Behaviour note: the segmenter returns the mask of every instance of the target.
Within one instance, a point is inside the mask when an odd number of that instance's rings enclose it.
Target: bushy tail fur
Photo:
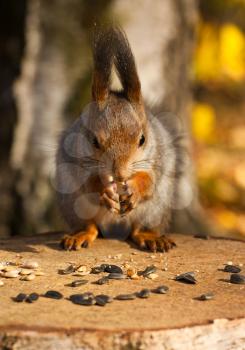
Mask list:
[[[100,105],[104,105],[108,97],[110,91],[111,75],[112,66],[114,63],[123,88],[123,92],[126,98],[132,103],[139,103],[141,98],[141,87],[137,72],[135,61],[129,43],[125,34],[119,27],[112,27],[101,31],[95,34],[93,49],[94,67],[92,90],[92,98]]]

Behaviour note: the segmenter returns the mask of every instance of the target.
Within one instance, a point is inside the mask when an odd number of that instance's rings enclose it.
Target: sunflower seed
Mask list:
[[[95,300],[97,305],[101,306],[105,306],[108,303],[112,302],[113,300],[110,296],[101,294],[102,295],[99,295],[95,296]]]
[[[82,277],[86,276],[90,274],[90,271],[84,272],[77,272],[77,271],[71,275],[73,276],[77,276],[80,277],[78,276]]]
[[[210,300],[214,298],[214,294],[210,292],[208,293],[203,294],[196,298],[198,300],[204,301],[206,300]]]
[[[35,275],[38,276],[43,276],[46,274],[44,272],[40,271],[35,271]]]
[[[149,266],[143,271],[139,271],[138,274],[143,276],[146,277],[150,274],[155,273],[157,270],[156,266],[152,265],[150,266]]]
[[[79,272],[86,272],[87,271],[87,267],[84,265],[80,265],[77,269],[76,267],[76,271]]]
[[[93,296],[89,296],[89,297],[84,296],[84,294],[75,294],[70,296],[70,300],[75,304],[88,306],[93,305],[97,302],[96,301]]]
[[[76,287],[87,284],[88,282],[88,280],[77,280],[75,281],[74,281],[69,284],[67,284],[67,286]]]
[[[227,265],[224,267],[224,271],[226,272],[233,273],[237,273],[241,272],[241,268],[239,266],[231,265]]]
[[[56,299],[58,300],[63,298],[63,296],[60,292],[52,290],[50,290],[46,292],[43,296],[47,298]]]
[[[119,273],[110,273],[108,276],[109,279],[118,279],[116,280],[125,279],[126,277],[126,275]]]
[[[75,270],[75,269],[73,265],[69,265],[68,267],[64,269],[60,269],[58,272],[59,274],[64,275],[70,274],[76,271]]]
[[[106,276],[103,277],[93,283],[100,285],[101,285],[109,283],[109,278]]]
[[[106,265],[104,271],[108,273],[114,273],[123,274],[123,271],[119,266],[115,265]]]
[[[230,278],[230,282],[234,284],[245,284],[245,275],[243,275],[235,273],[236,274],[231,274]]]
[[[152,273],[146,276],[146,277],[153,280],[157,278],[158,276],[158,274]]]
[[[142,289],[141,291],[137,293],[137,297],[142,298],[148,298],[150,295],[150,290],[148,289]]]
[[[209,238],[209,236],[205,234],[198,234],[193,236],[195,237],[193,238],[200,238],[198,239],[208,240]]]
[[[31,281],[35,279],[35,274],[31,274],[23,276],[20,278],[20,280],[25,281]]]
[[[85,300],[86,299],[87,299],[91,297],[94,297],[94,294],[91,292],[86,292],[82,294],[81,294]]]
[[[18,274],[23,275],[29,275],[33,273],[33,270],[29,269],[21,269],[20,273]]]
[[[162,294],[166,294],[168,291],[170,289],[166,286],[162,285],[156,288],[151,290],[153,293]]]
[[[5,266],[4,266],[2,270],[5,272],[9,272],[17,270],[16,267],[17,266],[7,265]]]
[[[26,299],[27,295],[24,293],[19,293],[16,297],[12,298],[15,302],[22,302]]]
[[[12,271],[5,272],[3,275],[3,277],[8,278],[17,278],[19,275],[19,270],[10,270]]]
[[[196,281],[194,272],[186,272],[188,273],[184,273],[176,276],[175,279],[177,281],[178,281],[190,284],[196,284],[197,281]]]
[[[39,294],[35,293],[31,293],[31,294],[27,296],[26,301],[26,302],[31,303],[32,303],[38,300],[39,298]]]
[[[24,262],[21,266],[21,268],[31,269],[35,269],[39,267],[39,264],[35,261],[28,261]]]
[[[136,294],[134,293],[130,294],[121,294],[115,297],[116,300],[132,300],[136,298]]]

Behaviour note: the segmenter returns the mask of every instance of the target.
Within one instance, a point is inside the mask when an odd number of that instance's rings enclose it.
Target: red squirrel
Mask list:
[[[168,232],[172,212],[171,205],[177,195],[175,187],[177,163],[180,158],[180,150],[176,141],[172,140],[171,135],[161,123],[150,116],[145,107],[142,97],[140,80],[138,76],[134,57],[125,34],[118,26],[100,31],[94,38],[93,53],[94,66],[92,84],[92,100],[88,107],[76,121],[64,132],[60,141],[56,159],[56,178],[58,189],[58,201],[62,215],[70,227],[71,233],[64,236],[61,243],[63,248],[67,250],[77,249],[90,246],[100,232],[106,237],[130,238],[138,247],[152,251],[166,251],[175,246],[174,241],[164,235]],[[120,80],[122,87],[121,91],[111,91],[111,73],[113,65]]]

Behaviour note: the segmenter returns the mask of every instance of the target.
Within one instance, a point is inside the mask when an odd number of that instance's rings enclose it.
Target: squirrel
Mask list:
[[[138,75],[134,58],[126,35],[120,27],[112,27],[99,31],[95,36],[93,44],[93,55],[94,67],[92,81],[92,101],[78,119],[63,133],[59,143],[56,159],[56,177],[58,201],[61,212],[72,233],[64,236],[61,242],[62,247],[67,250],[77,250],[81,248],[90,246],[100,233],[106,238],[131,239],[139,248],[154,251],[167,251],[177,245],[174,241],[165,235],[168,231],[173,211],[171,205],[178,196],[176,185],[182,151],[177,138],[173,137],[165,124],[152,116],[144,104],[141,91],[141,85]],[[122,86],[120,91],[111,91],[111,75],[114,67]]]

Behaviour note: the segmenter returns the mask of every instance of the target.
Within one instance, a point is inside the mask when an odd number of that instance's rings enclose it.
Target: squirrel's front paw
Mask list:
[[[81,248],[86,248],[90,246],[92,242],[96,239],[98,232],[97,234],[97,229],[93,229],[93,226],[90,230],[86,231],[82,231],[73,235],[66,235],[62,238],[61,243],[60,242],[62,248],[66,250],[78,250]]]
[[[119,195],[118,194],[116,191],[116,188],[113,182],[105,188],[101,196],[100,201],[101,205],[103,205],[112,212],[117,213],[121,212],[120,211]]]
[[[135,185],[133,180],[129,180],[125,185],[123,194],[120,195],[120,210],[121,214],[125,214],[129,212],[136,207],[140,200],[140,193],[139,193],[137,188]]]
[[[66,250],[78,250],[81,248],[87,248],[92,242],[93,241],[88,233],[84,232],[81,233],[73,235],[65,235],[62,240],[61,243],[61,247]]]

